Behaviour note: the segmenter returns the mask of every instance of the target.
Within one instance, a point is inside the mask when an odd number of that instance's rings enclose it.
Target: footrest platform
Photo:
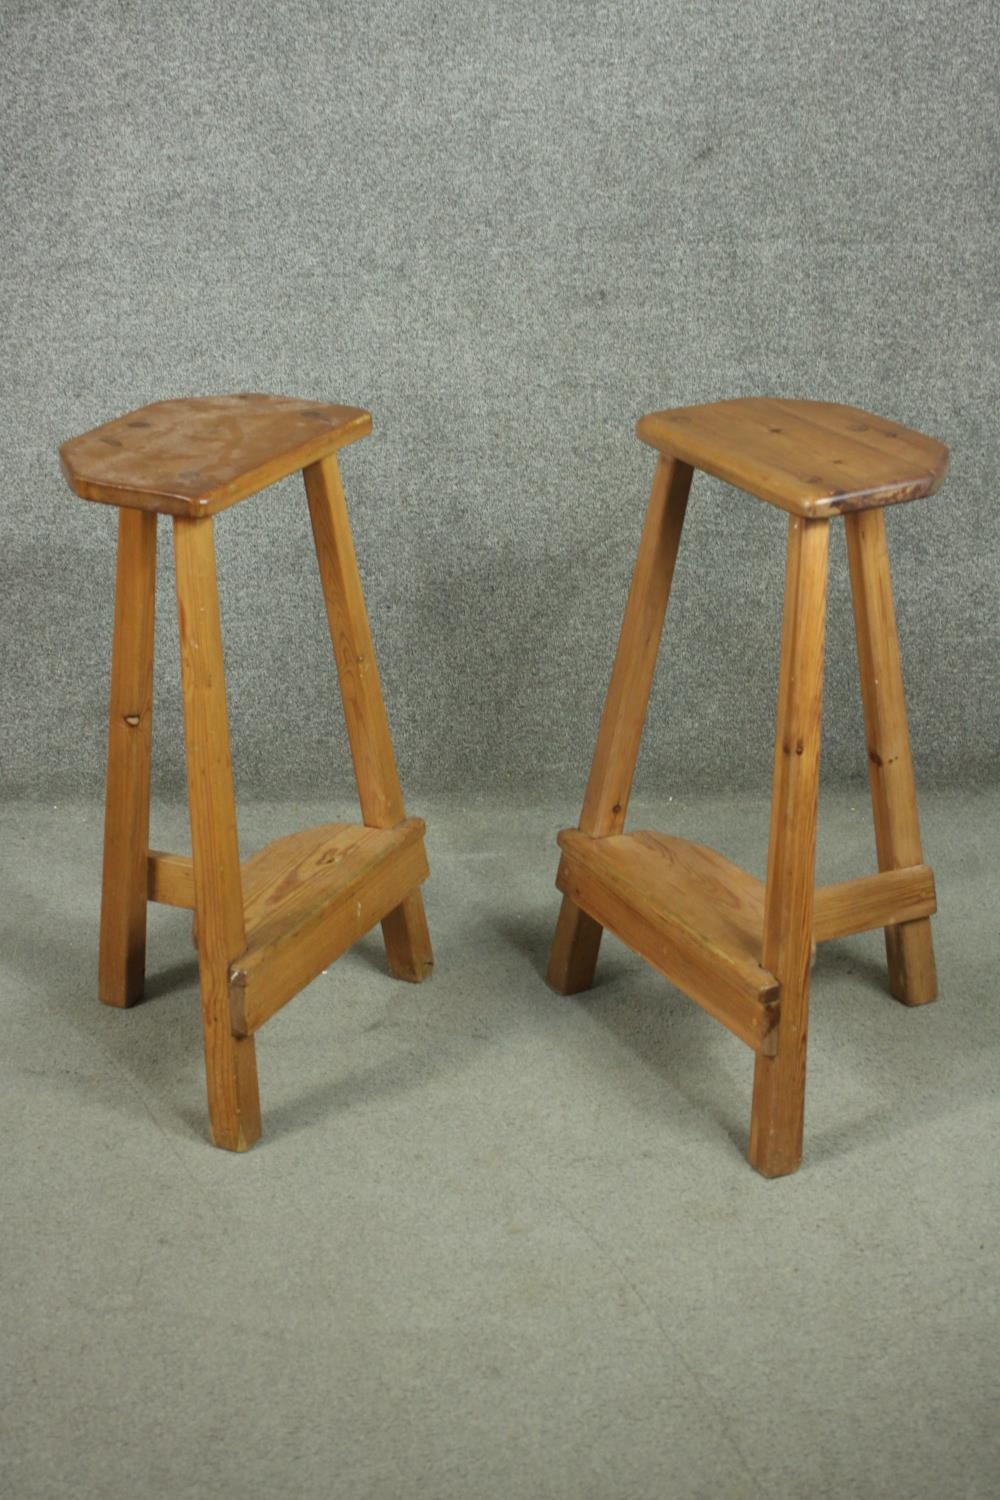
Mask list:
[[[760,1054],[774,1055],[780,1012],[780,987],[777,978],[761,965],[765,894],[764,884],[715,851],[695,843],[649,831],[601,837],[567,829],[558,836],[562,854],[556,885],[565,895]],[[814,931],[817,942],[854,932],[924,918],[936,910],[933,875],[922,865],[886,872],[816,889],[814,907]]]
[[[424,822],[412,817],[389,829],[333,823],[289,835],[266,846],[241,866],[246,944],[243,954],[231,964],[229,989],[232,1035],[247,1037],[427,879],[428,867],[423,845]],[[148,899],[182,907],[195,906],[193,868],[188,857],[151,851],[148,864]]]
[[[721,855],[702,846],[651,832],[595,838],[573,830],[558,835],[563,852],[556,883],[559,889],[756,1051],[768,1052],[778,1018],[776,978],[759,965],[763,919],[762,886]]]

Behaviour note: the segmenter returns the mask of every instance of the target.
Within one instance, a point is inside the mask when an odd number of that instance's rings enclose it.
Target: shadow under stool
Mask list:
[[[564,895],[548,966],[548,982],[563,995],[584,991],[593,981],[602,931],[608,929],[752,1048],[756,1055],[749,1147],[750,1163],[768,1178],[794,1172],[802,1157],[809,978],[816,942],[877,927],[885,928],[890,991],[906,1005],[923,1005],[937,996],[930,918],[936,909],[933,875],[923,860],[883,512],[884,506],[933,494],[947,473],[948,449],[931,438],[851,407],[810,401],[742,399],[649,414],[638,421],[637,435],[660,453],[578,829],[559,834],[562,853],[556,884]],[[705,846],[652,832],[622,833],[694,468],[702,470],[789,513],[787,559],[767,876],[764,884]],[[879,873],[814,890],[829,526],[841,514],[845,521]]]
[[[60,450],[64,474],[77,496],[118,506],[119,517],[99,957],[99,999],[120,1008],[141,998],[144,987],[147,901],[193,909],[195,915],[210,1120],[214,1144],[237,1152],[249,1148],[261,1134],[254,1034],[273,1014],[372,927],[381,921],[390,972],[418,983],[433,965],[420,887],[428,873],[421,820],[406,818],[336,455],[340,448],[371,432],[371,416],[360,409],[270,395],[249,394],[159,401],[65,443]],[[360,803],[363,825],[329,824],[279,839],[240,866],[212,522],[214,514],[302,469]],[[149,826],[157,519],[160,512],[173,518],[192,856],[150,850]]]

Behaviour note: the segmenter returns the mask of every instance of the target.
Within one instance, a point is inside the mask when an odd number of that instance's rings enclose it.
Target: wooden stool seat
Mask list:
[[[549,961],[548,982],[563,995],[591,986],[605,927],[739,1037],[756,1055],[749,1149],[751,1163],[767,1177],[794,1171],[801,1160],[810,972],[816,943],[871,928],[884,927],[891,993],[907,1005],[923,1005],[937,996],[929,917],[937,910],[933,875],[923,860],[882,506],[932,493],[947,470],[947,450],[938,442],[852,408],[815,402],[749,399],[654,413],[638,421],[638,435],[660,453],[578,829],[563,830],[557,881],[563,900]],[[711,848],[658,833],[623,830],[694,467],[715,475],[790,513],[767,877],[762,883]],[[875,829],[878,872],[814,890],[829,523],[842,511],[846,528]]]
[[[148,901],[193,909],[198,952],[210,1120],[215,1144],[237,1151],[251,1146],[261,1133],[254,1034],[270,1017],[374,925],[381,922],[390,973],[417,983],[429,973],[433,962],[420,888],[428,873],[421,821],[405,814],[335,450],[371,430],[371,418],[359,408],[251,394],[158,402],[64,444],[60,454],[71,486],[79,496],[120,506],[112,672],[98,988],[102,1002],[124,1007],[142,997]],[[238,852],[212,514],[301,467],[363,820],[361,825],[329,824],[280,838],[241,865]],[[173,516],[192,853],[188,856],[149,849],[149,823],[157,523],[160,510]]]
[[[644,443],[795,515],[816,518],[921,498],[936,492],[948,470],[948,450],[943,444],[920,433],[849,406],[822,402],[771,398],[746,398],[651,413],[640,419],[635,430]]]
[[[60,450],[63,471],[72,489],[80,498],[176,515],[209,516],[308,466],[371,431],[371,415],[362,409],[279,396],[252,393],[158,401],[103,425],[63,444]]]

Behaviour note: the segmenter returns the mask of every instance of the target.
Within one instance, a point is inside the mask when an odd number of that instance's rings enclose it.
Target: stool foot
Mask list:
[[[793,1174],[801,1164],[803,1143],[806,1060],[806,1039],[804,1031],[799,1038],[791,1039],[783,1052],[780,1037],[778,1055],[772,1058],[757,1054],[755,1064],[748,1161],[764,1177],[773,1178]]]
[[[225,1027],[211,1023],[206,1013],[204,1027],[209,1116],[212,1141],[217,1147],[236,1152],[246,1151],[256,1143],[262,1132],[254,1038],[234,1039]]]
[[[885,936],[890,994],[903,1004],[913,1007],[931,1003],[938,995],[936,969],[930,923],[930,919],[924,918],[913,922],[886,927]]]
[[[603,928],[567,896],[563,898],[545,977],[549,986],[562,995],[571,995],[587,990],[592,986],[603,932]]]
[[[420,983],[431,973],[434,960],[422,896],[419,890],[415,890],[397,907],[384,918],[381,925],[389,970],[394,977],[412,983]]]

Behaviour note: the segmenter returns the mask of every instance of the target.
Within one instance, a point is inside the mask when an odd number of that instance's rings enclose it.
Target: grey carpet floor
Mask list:
[[[376,932],[274,1019],[258,1041],[265,1138],[248,1156],[232,1157],[207,1144],[196,988],[186,913],[153,909],[148,1002],[121,1014],[95,999],[100,808],[9,804],[2,811],[0,1326],[3,1396],[0,1492],[17,1500],[45,1497],[323,1497],[328,1500],[810,1496],[986,1497],[999,1493],[997,1294],[998,942],[997,796],[924,796],[925,846],[938,875],[940,1004],[908,1012],[885,994],[879,933],[825,946],[815,969],[805,1163],[798,1176],[768,1184],[744,1162],[752,1066],[744,1047],[610,939],[592,993],[566,1001],[547,991],[540,974],[555,913],[553,834],[577,806],[425,802],[433,877],[426,890],[438,969],[420,990],[387,979]],[[764,800],[646,803],[631,820],[701,838],[760,872],[767,821]],[[867,803],[861,793],[824,802],[819,873],[832,880],[873,868]],[[346,809],[281,805],[242,810],[247,847]],[[154,842],[185,848],[183,809],[158,810]]]

